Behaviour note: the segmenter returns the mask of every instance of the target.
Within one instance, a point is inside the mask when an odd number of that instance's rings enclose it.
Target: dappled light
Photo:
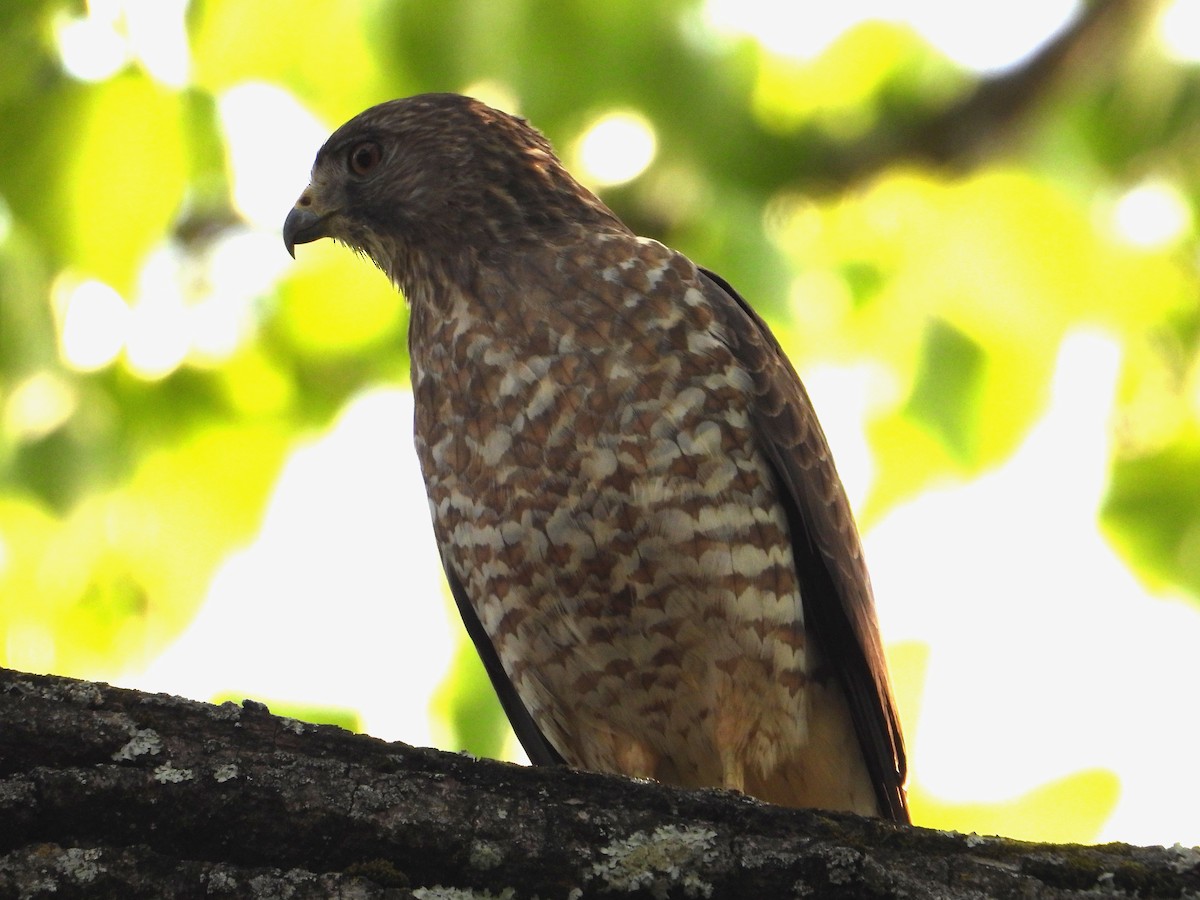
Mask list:
[[[288,92],[280,86],[250,81],[233,87],[219,95],[217,107],[228,150],[233,201],[238,212],[255,225],[273,232],[278,230],[278,211],[291,206],[304,183],[315,154],[329,131]]]
[[[72,15],[64,8],[55,16],[54,31],[64,70],[74,77],[87,81],[101,81],[115,75],[128,63],[135,60],[153,77],[164,85],[181,89],[187,84],[189,62],[188,41],[184,22],[187,0],[88,0],[86,15]]]
[[[1182,62],[1200,62],[1200,8],[1187,0],[1170,0],[1158,22],[1158,36],[1168,54],[1175,59]]]
[[[1192,210],[1187,200],[1173,184],[1163,181],[1152,181],[1135,186],[1123,194],[1114,205],[1112,216],[1114,229],[1122,239],[1135,246],[1149,249],[1168,245],[1185,238],[1192,232]]]
[[[643,172],[653,160],[656,150],[656,140],[652,127],[642,116],[627,112],[613,112],[600,117],[587,128],[579,140],[576,153],[582,177],[598,187],[616,186],[631,181]]]
[[[116,290],[100,281],[91,278],[78,283],[67,274],[63,274],[56,280],[51,296],[55,307],[59,312],[59,347],[63,361],[72,368],[82,371],[88,371],[102,368],[116,359],[125,345],[130,310],[126,302]]]

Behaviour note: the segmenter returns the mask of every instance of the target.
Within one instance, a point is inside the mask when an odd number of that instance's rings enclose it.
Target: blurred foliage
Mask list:
[[[454,723],[455,739],[460,746],[481,757],[501,758],[505,756],[505,740],[510,732],[481,660],[470,641],[460,641],[451,668],[451,674],[444,682],[434,698],[435,705],[445,710],[450,720]]]
[[[1200,281],[1196,273],[1200,70],[1169,59],[1153,36],[1154,3],[1131,15],[1125,40],[1089,45],[1023,86],[1025,102],[1002,108],[970,104],[980,84],[903,27],[871,22],[851,30],[813,61],[784,60],[749,40],[708,31],[696,0],[351,2],[197,0],[187,6],[185,84],[161,75],[136,37],[138,17],[155,4],[91,4],[61,0],[17,0],[0,12],[0,368],[0,664],[102,678],[150,659],[189,622],[219,561],[252,536],[287,451],[326,423],[365,384],[406,379],[403,303],[382,277],[338,247],[317,247],[285,270],[276,230],[239,205],[235,139],[220,103],[243,84],[260,81],[287,90],[329,129],[375,101],[426,90],[473,90],[509,102],[546,132],[569,160],[578,139],[603,112],[634,109],[653,126],[659,152],[644,174],[603,194],[629,223],[723,274],[770,319],[801,368],[820,362],[869,365],[877,386],[869,428],[875,467],[867,521],[940,480],[970,476],[1005,459],[1044,408],[1057,347],[1068,330],[1100,328],[1122,346],[1123,370],[1104,524],[1147,585],[1200,593]],[[495,752],[499,717],[475,669],[460,668],[445,698],[475,750]],[[64,66],[65,34],[81,21],[98,21],[127,57],[101,76],[73,77]],[[273,252],[242,258],[239,289],[218,278],[222,253],[258,236]],[[1075,781],[1028,800],[1040,810],[1080,793]],[[1116,789],[1082,773],[1099,818]],[[1121,217],[1139,195],[1159,202],[1141,222]],[[212,341],[189,329],[215,319],[234,337]],[[962,824],[927,801],[928,816]]]

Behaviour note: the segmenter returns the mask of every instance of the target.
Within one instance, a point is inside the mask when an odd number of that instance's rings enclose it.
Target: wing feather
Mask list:
[[[874,783],[881,815],[896,821],[909,822],[905,790],[906,756],[875,613],[873,594],[854,520],[824,435],[806,391],[786,355],[764,321],[728,283],[714,273],[700,269],[715,308],[726,310],[725,323],[734,352],[753,378],[758,397],[752,416],[761,444],[773,468],[787,512],[806,619],[846,695],[867,767]]]
[[[563,764],[564,760],[548,741],[521,700],[511,680],[505,671],[494,646],[478,617],[461,582],[449,566],[445,566],[446,576],[464,625],[483,663],[490,680],[513,730],[533,765],[554,765]]]

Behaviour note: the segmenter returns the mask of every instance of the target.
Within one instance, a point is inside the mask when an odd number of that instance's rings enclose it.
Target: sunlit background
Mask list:
[[[413,743],[498,755],[518,754],[444,590],[413,450],[402,300],[363,260],[324,242],[287,258],[279,229],[326,134],[372,102],[425,90],[462,90],[529,117],[627,221],[725,275],[768,317],[807,381],[861,520],[909,742],[913,817],[921,825],[1049,840],[1200,844],[1200,363],[1200,243],[1200,4],[1140,2],[1001,4],[866,0],[829,4],[739,0],[357,2],[129,0],[83,3],[42,0],[0,8],[0,664],[212,699],[259,697],[277,710]]]

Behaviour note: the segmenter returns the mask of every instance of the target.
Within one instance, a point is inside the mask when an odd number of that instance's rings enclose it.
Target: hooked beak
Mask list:
[[[311,242],[331,235],[328,225],[328,221],[334,211],[322,213],[314,208],[309,191],[306,190],[286,217],[283,228],[283,238],[285,246],[290,255],[295,258],[294,249],[296,245]]]

